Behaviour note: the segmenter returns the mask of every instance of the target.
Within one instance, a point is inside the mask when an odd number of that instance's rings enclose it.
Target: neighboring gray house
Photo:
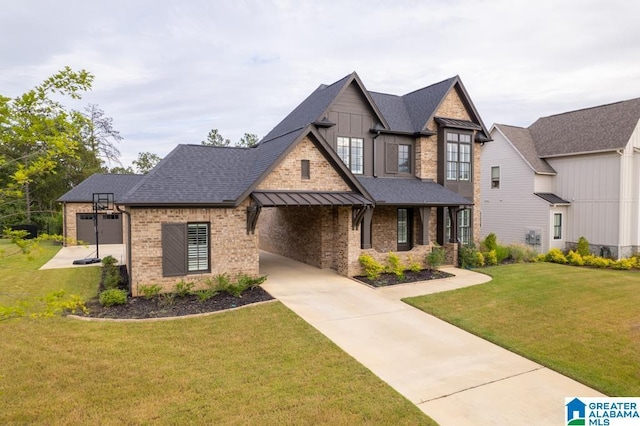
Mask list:
[[[482,152],[482,217],[481,233],[483,237],[493,232],[502,243],[526,243],[541,252],[554,248],[566,249],[574,246],[580,236],[584,236],[590,242],[592,252],[618,258],[628,256],[640,250],[640,126],[640,98],[541,118],[527,128],[496,124],[491,128],[492,143],[487,145]]]

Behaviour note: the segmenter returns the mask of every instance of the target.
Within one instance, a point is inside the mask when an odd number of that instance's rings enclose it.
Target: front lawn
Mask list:
[[[416,407],[280,303],[276,302],[205,317],[159,322],[130,323],[88,322],[66,318],[10,319],[0,323],[0,424],[365,424],[435,424]],[[37,271],[57,248],[49,246],[31,262],[16,256],[0,260],[0,304],[10,303],[17,294],[32,301],[48,292],[62,290],[88,297],[96,296],[99,267]]]
[[[528,263],[492,267],[481,270],[494,278],[489,283],[448,292],[406,299],[411,305],[577,380],[610,396],[640,396],[640,273],[636,271],[622,271],[582,268],[546,263]]]

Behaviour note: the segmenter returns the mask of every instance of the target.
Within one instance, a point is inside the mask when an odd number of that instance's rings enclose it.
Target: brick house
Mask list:
[[[478,239],[479,219],[480,150],[483,144],[489,141],[488,133],[461,81],[457,76],[402,96],[369,92],[355,72],[330,85],[320,85],[253,148],[179,145],[118,201],[128,220],[125,227],[132,292],[136,296],[138,285],[159,284],[168,289],[181,279],[195,280],[223,273],[257,275],[259,271],[259,249],[269,251],[322,268],[333,268],[343,275],[351,276],[362,273],[358,258],[364,251],[383,261],[391,250],[407,260],[423,262],[435,242],[446,247],[451,262],[456,258],[457,241],[470,242]]]

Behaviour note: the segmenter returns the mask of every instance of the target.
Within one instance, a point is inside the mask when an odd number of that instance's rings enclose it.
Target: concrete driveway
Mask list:
[[[322,270],[269,253],[260,252],[260,272],[269,276],[263,287],[275,297],[442,425],[499,425],[525,423],[534,424],[565,424],[564,398],[568,396],[604,396],[590,388],[409,306],[399,298],[483,283],[491,279],[483,274],[451,268],[456,277],[430,282],[374,289],[337,274],[331,270]]]
[[[73,246],[63,247],[56,255],[40,268],[41,270],[48,269],[54,269],[76,267],[85,267],[101,265],[101,263],[97,263],[88,265],[74,265],[73,260],[96,257],[96,245],[90,246]],[[125,264],[126,259],[125,248],[124,244],[105,244],[99,246],[98,253],[101,259],[111,254],[118,262],[118,264]]]

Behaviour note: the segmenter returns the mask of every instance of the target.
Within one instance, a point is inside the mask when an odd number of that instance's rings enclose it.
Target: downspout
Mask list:
[[[121,210],[119,205],[116,205],[116,210],[126,215],[128,219],[127,222],[127,252],[126,250],[127,257],[126,262],[129,294],[132,295],[132,280],[131,259],[132,255],[131,250],[132,245],[131,228],[131,213],[125,210]]]
[[[373,145],[372,144],[373,153],[373,157],[372,155],[373,161],[373,177],[377,179],[377,175],[376,171],[377,167],[376,158],[376,153],[375,140],[381,133],[379,129],[376,134],[375,134],[372,139]]]

